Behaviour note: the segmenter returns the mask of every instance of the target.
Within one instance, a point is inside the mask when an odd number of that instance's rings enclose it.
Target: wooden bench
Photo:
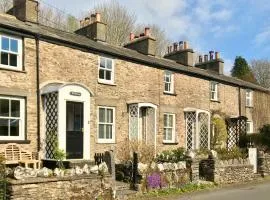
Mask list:
[[[4,146],[4,152],[0,152],[0,156],[3,156],[5,159],[4,163],[7,165],[16,164],[23,165],[27,168],[31,166],[32,164],[34,169],[39,169],[40,167],[40,158],[38,153],[34,152],[31,153],[22,149],[21,148],[19,145],[13,143],[9,143]]]

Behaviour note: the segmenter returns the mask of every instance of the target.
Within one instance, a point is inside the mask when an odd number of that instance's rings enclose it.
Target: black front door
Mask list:
[[[83,132],[84,124],[83,103],[77,102],[73,102],[67,101],[66,106],[66,147],[67,159],[82,159],[83,157]]]

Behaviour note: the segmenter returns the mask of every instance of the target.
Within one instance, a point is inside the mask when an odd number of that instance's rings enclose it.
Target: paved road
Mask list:
[[[216,190],[208,192],[203,192],[195,194],[188,195],[184,197],[179,198],[176,200],[270,200],[270,181],[266,181],[268,182],[254,184],[252,185],[246,185],[231,187],[224,188],[219,190]]]

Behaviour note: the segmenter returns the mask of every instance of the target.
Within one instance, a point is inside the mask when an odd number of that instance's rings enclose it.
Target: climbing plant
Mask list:
[[[228,136],[225,119],[223,118],[222,114],[213,114],[211,119],[212,127],[212,132],[211,147],[212,149],[221,148],[225,148],[227,142]]]

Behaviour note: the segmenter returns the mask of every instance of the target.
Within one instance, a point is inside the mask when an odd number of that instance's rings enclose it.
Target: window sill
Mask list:
[[[165,95],[176,96],[178,95],[175,93],[166,92],[164,90],[163,94]]]
[[[8,71],[22,73],[26,73],[26,71],[24,70],[18,70],[4,67],[0,66],[0,70]]]
[[[220,103],[222,103],[218,100],[210,99],[211,102]]]
[[[16,143],[19,144],[30,144],[31,141],[29,140],[1,140],[0,138],[0,144]]]
[[[166,145],[178,145],[180,143],[176,142],[163,141],[163,144]]]
[[[100,80],[98,80],[98,83],[103,85],[116,86],[116,84],[115,83],[105,82],[104,82]]]
[[[111,140],[105,141],[106,140],[100,141],[101,140],[97,141],[97,144],[116,144],[116,142],[114,141],[109,141]]]

